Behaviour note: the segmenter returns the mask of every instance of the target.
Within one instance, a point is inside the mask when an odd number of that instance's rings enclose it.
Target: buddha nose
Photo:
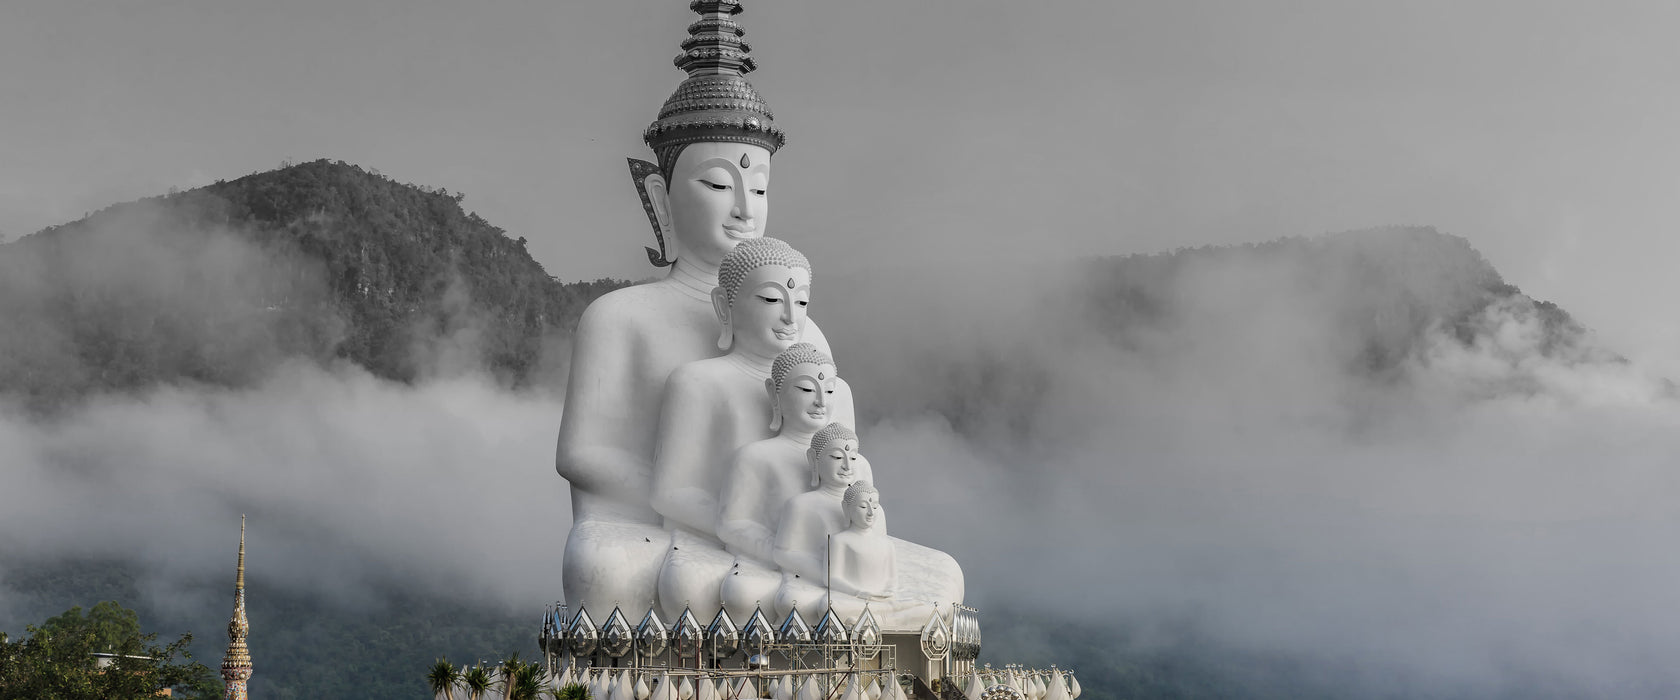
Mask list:
[[[819,388],[816,392],[816,395],[814,405],[817,407],[825,407],[827,400],[825,391]]]
[[[781,321],[787,325],[791,325],[795,323],[795,316],[794,309],[796,302],[790,295],[782,304]]]
[[[747,200],[747,193],[745,187],[736,187],[734,191],[735,195],[731,215],[733,218],[745,221],[750,221],[753,217],[752,211]]]

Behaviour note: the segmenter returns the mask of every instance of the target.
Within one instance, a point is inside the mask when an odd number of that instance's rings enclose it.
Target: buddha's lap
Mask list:
[[[575,524],[568,536],[563,558],[562,581],[567,601],[573,605],[596,609],[596,616],[608,612],[601,608],[636,600],[651,599],[668,542],[668,534],[657,527],[645,524],[597,520],[589,520]]]
[[[772,567],[746,557],[738,557],[721,584],[721,593],[724,603],[732,618],[738,621],[746,620],[755,608],[763,607],[766,615],[775,615],[774,600],[782,581],[782,574]]]
[[[721,548],[715,541],[678,529],[669,535],[669,543],[659,570],[657,587],[661,612],[673,620],[688,606],[697,618],[708,621],[718,611],[721,595],[721,585],[734,563],[734,556]]]

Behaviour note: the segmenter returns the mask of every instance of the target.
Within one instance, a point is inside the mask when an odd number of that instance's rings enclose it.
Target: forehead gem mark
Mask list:
[[[817,377],[820,380],[825,379],[824,373],[820,371]]]
[[[740,167],[745,168],[750,168],[750,162],[748,154],[743,153],[739,162]]]
[[[790,289],[796,288],[796,283],[795,279],[790,277],[787,282],[786,286]]]

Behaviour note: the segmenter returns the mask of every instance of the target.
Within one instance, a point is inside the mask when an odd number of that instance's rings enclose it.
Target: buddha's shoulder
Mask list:
[[[741,468],[755,470],[764,470],[773,465],[785,453],[775,444],[779,438],[773,438],[766,440],[761,440],[749,443],[741,447],[737,452],[736,457],[737,463]]]
[[[810,490],[795,495],[787,500],[789,508],[798,508],[802,509],[824,505],[833,499],[819,490]]]
[[[691,385],[711,388],[729,386],[739,373],[725,357],[721,356],[686,362],[672,372],[668,380],[670,383]]]
[[[686,305],[692,305],[690,299],[656,282],[625,287],[605,294],[593,301],[586,309],[580,321],[580,332],[616,329],[632,333],[661,327],[687,312]]]

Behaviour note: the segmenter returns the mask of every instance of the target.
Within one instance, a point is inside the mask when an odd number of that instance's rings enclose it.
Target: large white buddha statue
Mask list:
[[[764,387],[773,409],[769,428],[776,431],[775,436],[747,444],[734,454],[732,465],[720,491],[717,534],[736,561],[721,585],[724,604],[734,619],[745,619],[759,604],[770,606],[782,581],[774,561],[774,541],[783,509],[789,499],[817,485],[806,454],[814,434],[829,422],[840,381],[834,360],[810,343],[799,343],[780,354],[773,363]],[[866,463],[861,463],[861,478],[870,479]]]
[[[712,297],[719,331],[718,344],[728,354],[682,365],[667,380],[657,436],[653,476],[653,506],[673,532],[671,547],[657,581],[661,609],[677,616],[686,606],[704,620],[719,609],[721,583],[734,561],[717,534],[720,492],[736,452],[744,445],[771,437],[772,404],[765,389],[775,359],[799,340],[811,294],[811,267],[805,256],[778,239],[762,238],[741,242],[723,258]],[[852,421],[848,401],[838,401],[836,420]],[[842,380],[835,380],[836,398],[849,397],[850,389]]]
[[[755,68],[731,16],[741,10],[737,3],[705,0],[692,6],[703,18],[692,26],[676,64],[689,73],[643,135],[659,164],[632,161],[632,172],[661,249],[648,254],[655,265],[671,267],[665,278],[604,294],[585,311],[577,330],[556,454],[556,471],[570,483],[573,523],[564,551],[563,584],[569,605],[603,614],[617,604],[634,607],[652,600],[669,540],[651,503],[654,447],[662,393],[669,373],[683,364],[717,355],[718,326],[711,296],[723,256],[742,240],[756,239],[765,231],[771,156],[786,142],[767,105],[742,75]],[[827,342],[817,324],[807,322],[802,338],[827,351]]]

